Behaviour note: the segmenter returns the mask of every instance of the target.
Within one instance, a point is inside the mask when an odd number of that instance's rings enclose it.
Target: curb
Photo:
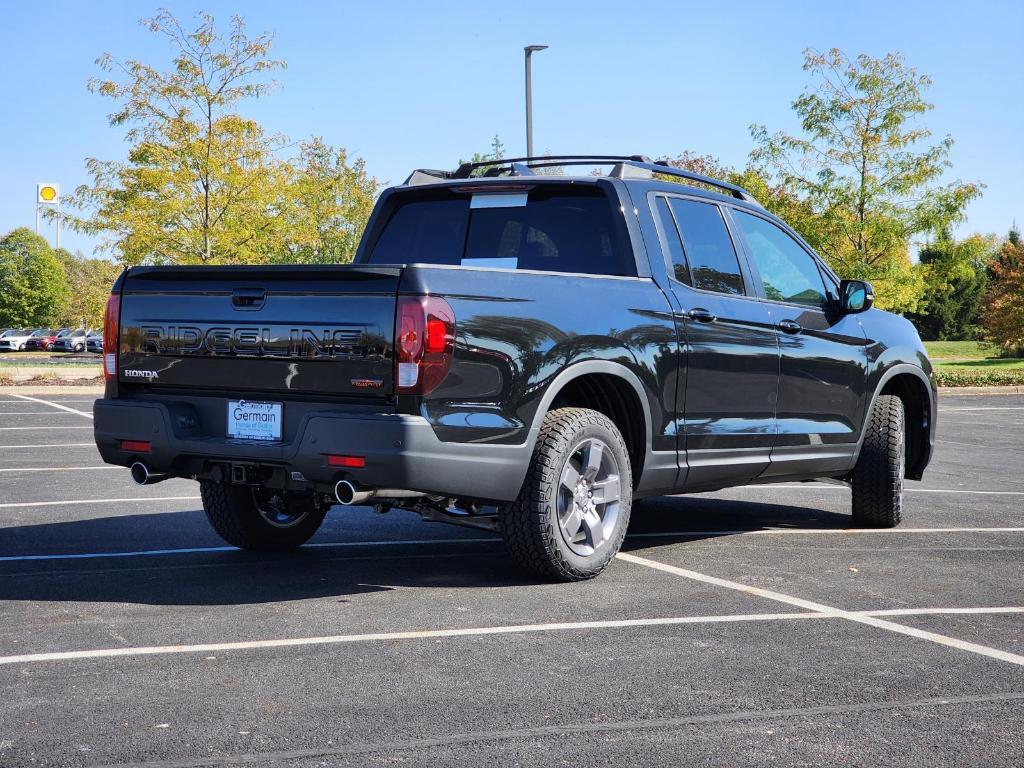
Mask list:
[[[1019,395],[1024,394],[1024,386],[1012,385],[1001,385],[997,386],[938,387],[939,394],[943,396],[956,395]]]
[[[77,394],[102,396],[105,388],[101,385],[28,385],[22,386],[2,385],[0,389],[0,395],[12,394],[35,395],[58,395]]]

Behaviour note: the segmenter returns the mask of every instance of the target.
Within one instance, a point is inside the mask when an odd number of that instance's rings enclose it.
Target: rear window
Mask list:
[[[516,195],[500,195],[512,203],[481,207],[481,198],[491,198],[488,202],[497,202],[497,196],[460,194],[448,191],[444,198],[398,200],[366,261],[371,264],[421,263],[631,276],[637,274],[623,242],[622,221],[614,216],[610,202],[600,189],[580,188],[571,190],[535,188],[528,193],[525,205],[515,201]]]

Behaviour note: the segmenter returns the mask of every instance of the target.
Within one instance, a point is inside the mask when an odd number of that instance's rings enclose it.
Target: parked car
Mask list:
[[[0,351],[24,351],[27,347],[28,342],[32,339],[39,338],[49,333],[48,329],[21,329],[15,330],[11,329],[0,336]]]
[[[85,350],[87,341],[87,331],[84,329],[77,329],[57,337],[51,350],[59,352],[73,352],[77,353]]]
[[[101,333],[95,332],[88,333],[86,340],[86,347],[88,352],[99,353],[103,353],[103,337]]]
[[[466,163],[454,171],[418,171],[379,197],[352,265],[131,267],[114,284],[105,322],[105,397],[95,403],[94,436],[104,461],[126,467],[141,485],[176,477],[199,479],[205,514],[222,539],[247,550],[296,548],[314,534],[331,505],[369,504],[499,533],[520,565],[546,577],[570,581],[593,577],[609,564],[624,540],[633,498],[828,477],[852,485],[853,524],[888,528],[901,522],[904,479],[922,479],[935,439],[936,387],[924,346],[908,320],[874,308],[870,283],[840,279],[798,234],[738,186],[632,156],[555,158],[562,166],[612,165],[607,177],[534,175],[531,164],[552,165],[552,157]]]
[[[34,335],[26,342],[25,347],[26,351],[49,351],[57,339],[59,333],[66,329],[50,329],[39,335]]]

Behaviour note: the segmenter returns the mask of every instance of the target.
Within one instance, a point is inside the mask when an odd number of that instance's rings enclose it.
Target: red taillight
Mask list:
[[[395,367],[396,392],[400,394],[427,394],[436,388],[446,376],[451,365],[455,336],[455,315],[450,305],[442,298],[430,296],[400,296],[398,300],[396,316]]]
[[[121,450],[136,453],[151,453],[151,443],[148,441],[120,440],[120,446]]]
[[[336,455],[327,455],[327,463],[329,466],[353,468],[361,468],[365,467],[365,458],[360,456]]]
[[[103,370],[105,380],[116,380],[117,374],[119,338],[119,320],[120,298],[117,294],[111,294],[108,299],[104,315],[103,332],[104,361]]]

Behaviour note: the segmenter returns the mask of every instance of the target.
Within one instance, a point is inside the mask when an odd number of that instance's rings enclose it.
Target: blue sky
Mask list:
[[[266,30],[275,33],[274,55],[290,65],[277,76],[281,88],[244,109],[270,129],[299,140],[314,133],[365,158],[370,173],[385,182],[399,183],[413,167],[450,167],[500,134],[510,153],[524,152],[522,46],[537,42],[551,47],[534,58],[534,149],[556,153],[640,153],[657,156],[688,150],[716,155],[729,164],[742,165],[751,147],[748,125],[761,122],[771,129],[795,127],[790,105],[807,81],[801,69],[802,49],[839,47],[850,54],[901,51],[915,68],[934,77],[927,125],[938,136],[951,134],[955,139],[951,177],[982,181],[989,186],[959,232],[1005,232],[1014,220],[1024,223],[1024,68],[1019,47],[1024,31],[1024,2],[1006,2],[727,2],[458,2],[202,2],[167,0],[162,4],[188,23],[201,8],[223,20],[240,11],[253,34]],[[35,182],[56,180],[66,191],[86,181],[84,158],[122,158],[126,150],[122,131],[106,124],[111,102],[86,92],[85,80],[99,70],[93,62],[102,52],[152,63],[169,60],[167,44],[138,25],[159,3],[57,1],[8,4],[0,37],[0,87],[5,98],[0,130],[0,232],[34,224]],[[61,244],[90,253],[95,241],[66,232]]]

